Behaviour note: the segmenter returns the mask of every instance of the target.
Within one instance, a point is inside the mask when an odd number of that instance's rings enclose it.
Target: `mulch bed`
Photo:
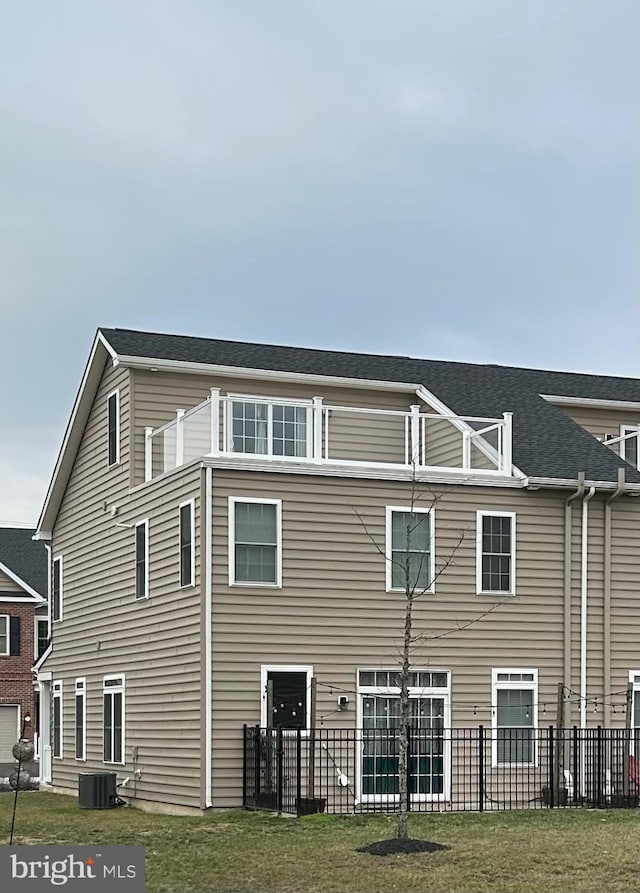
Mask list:
[[[367,853],[372,855],[383,856],[399,854],[428,853],[451,849],[448,846],[428,841],[408,838],[406,839],[390,838],[392,839],[381,840],[365,846],[357,848],[357,852]]]

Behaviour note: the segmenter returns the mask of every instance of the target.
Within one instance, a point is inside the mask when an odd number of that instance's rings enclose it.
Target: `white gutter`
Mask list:
[[[526,477],[522,483],[522,486],[528,489],[575,489],[578,484],[578,479],[568,479],[541,477]],[[585,480],[585,485],[589,487],[594,487],[600,490],[615,492],[618,483],[611,481]],[[630,494],[640,495],[640,484],[627,484],[626,493]]]
[[[571,644],[571,612],[572,578],[571,568],[572,562],[572,510],[571,506],[573,501],[583,496],[585,490],[584,477],[584,472],[580,472],[578,476],[578,489],[565,500],[564,535],[564,595],[563,599],[564,615],[563,627],[564,653],[564,676],[565,696],[571,687],[572,679]]]
[[[582,518],[581,557],[581,595],[580,608],[581,612],[580,643],[580,728],[585,729],[587,724],[586,720],[587,708],[586,702],[587,692],[587,630],[588,608],[588,504],[596,491],[592,485],[583,497]]]
[[[209,808],[213,806],[212,799],[212,467],[205,467],[205,529],[204,533],[205,541],[204,547],[205,559],[205,594],[204,618],[205,626],[204,648],[205,678],[204,692],[205,700],[205,807]]]
[[[640,407],[640,402],[578,397],[540,394],[541,397],[548,402],[555,405],[563,405],[581,407],[637,411]]]

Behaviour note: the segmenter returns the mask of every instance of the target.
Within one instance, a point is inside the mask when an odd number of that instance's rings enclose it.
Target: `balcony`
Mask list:
[[[187,411],[179,409],[174,420],[156,429],[145,428],[145,481],[150,480],[195,460],[207,457],[272,464],[323,465],[415,471],[421,473],[443,471],[504,477],[512,474],[511,445],[511,413],[505,413],[501,419],[437,414],[424,406],[414,405],[407,411],[325,404],[320,396],[308,401],[300,401],[247,396],[223,396],[215,387],[207,400]]]

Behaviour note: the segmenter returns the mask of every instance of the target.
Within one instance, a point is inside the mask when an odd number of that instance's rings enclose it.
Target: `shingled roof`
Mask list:
[[[588,480],[615,481],[619,467],[625,468],[628,483],[640,483],[640,474],[556,407],[543,398],[541,394],[640,403],[640,379],[420,359],[400,356],[387,356],[258,344],[195,337],[149,333],[119,329],[100,329],[101,333],[116,353],[122,357],[144,358],[359,379],[422,384],[456,414],[496,417],[507,411],[513,412],[513,461],[526,475],[532,477],[575,480],[579,472],[584,471]]]
[[[22,528],[8,527],[0,527],[0,562],[11,571],[23,582],[43,598],[47,596],[48,583],[47,578],[47,555],[44,543],[32,540],[35,530]]]

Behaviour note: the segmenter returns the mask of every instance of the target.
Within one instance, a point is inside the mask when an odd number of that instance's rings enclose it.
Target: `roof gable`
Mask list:
[[[0,527],[0,568],[17,583],[32,597],[45,598],[48,590],[47,553],[44,544],[33,539],[35,531],[30,529],[11,527]]]
[[[99,329],[83,376],[37,528],[37,536],[46,539],[50,534],[66,487],[85,426],[107,360],[125,366],[138,364],[214,372],[216,368],[305,376],[366,383],[403,383],[408,387],[424,386],[454,413],[463,416],[499,417],[504,412],[513,412],[513,462],[526,476],[567,482],[576,481],[579,473],[584,472],[587,480],[615,485],[620,467],[624,469],[628,483],[640,486],[640,474],[541,395],[552,395],[638,404],[640,417],[640,383],[638,379],[492,365],[486,365],[283,346],[105,328]]]
[[[584,471],[588,480],[616,482],[618,468],[625,468],[627,482],[640,484],[640,474],[540,395],[546,394],[640,403],[640,380],[621,377],[420,359],[398,356],[385,356],[249,343],[116,329],[101,329],[104,338],[121,358],[145,358],[186,363],[193,363],[367,380],[421,383],[458,415],[497,417],[506,411],[513,412],[513,461],[527,476],[576,481],[579,472]]]

